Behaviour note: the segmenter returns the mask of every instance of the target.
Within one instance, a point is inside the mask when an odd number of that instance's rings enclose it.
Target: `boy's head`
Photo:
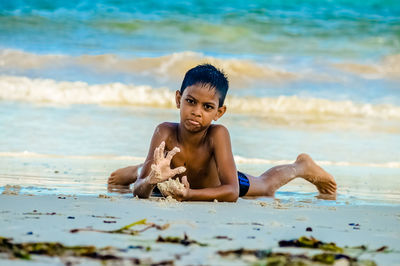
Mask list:
[[[180,91],[181,95],[183,94],[184,90],[188,87],[196,84],[200,84],[209,85],[210,87],[215,89],[219,96],[219,107],[223,106],[226,94],[228,90],[229,84],[228,80],[225,74],[220,70],[216,68],[210,64],[203,64],[195,67],[189,70],[185,75]]]

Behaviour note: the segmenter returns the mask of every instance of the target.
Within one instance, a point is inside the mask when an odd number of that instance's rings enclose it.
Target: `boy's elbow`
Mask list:
[[[237,201],[239,197],[237,196],[232,196],[234,197],[229,197],[231,198],[226,201],[228,202],[236,202]]]
[[[231,188],[233,189],[230,189],[225,198],[225,201],[228,202],[235,202],[237,201],[239,197],[239,193],[238,189]]]

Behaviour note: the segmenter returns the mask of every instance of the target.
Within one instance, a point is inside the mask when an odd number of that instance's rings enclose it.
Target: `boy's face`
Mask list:
[[[213,120],[217,121],[226,111],[226,106],[219,107],[219,96],[214,88],[210,88],[209,84],[203,84],[199,83],[188,87],[187,86],[182,95],[178,90],[176,93],[176,102],[177,106],[180,110],[181,125],[182,125],[189,131],[194,132],[198,132],[210,126]]]

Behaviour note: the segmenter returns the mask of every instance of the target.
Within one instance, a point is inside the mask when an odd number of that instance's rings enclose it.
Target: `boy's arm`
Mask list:
[[[219,201],[226,201],[233,202],[237,200],[239,195],[239,187],[236,167],[233,156],[231,146],[230,138],[228,130],[223,126],[219,125],[214,127],[210,137],[212,142],[216,164],[221,185],[217,187],[198,189],[190,189],[186,178],[183,178],[182,181],[186,188],[182,191],[177,191],[172,196],[179,200],[186,200],[211,201],[215,199]]]
[[[183,173],[187,169],[184,167],[178,167],[174,169],[170,169],[170,164],[172,157],[180,150],[177,148],[172,149],[174,150],[169,151],[166,157],[164,156],[165,141],[168,136],[168,132],[163,124],[160,124],[155,130],[151,142],[148,154],[143,166],[142,170],[137,180],[134,185],[134,194],[141,198],[148,198],[151,194],[152,191],[158,182],[162,182],[175,175]]]

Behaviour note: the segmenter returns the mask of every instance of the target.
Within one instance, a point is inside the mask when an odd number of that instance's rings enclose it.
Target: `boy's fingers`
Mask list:
[[[167,160],[171,161],[173,157],[174,155],[175,157],[176,153],[180,152],[180,149],[178,147],[174,147],[171,151],[169,151],[166,157]]]
[[[157,148],[159,147],[155,148],[153,158],[154,158],[154,162],[157,164],[159,160],[159,155],[158,157],[159,152],[159,148]]]
[[[183,166],[179,167],[178,167],[171,170],[173,175],[177,175],[182,173],[186,171],[186,168]]]
[[[165,146],[165,142],[164,141],[155,149],[154,154],[154,159],[157,164],[160,162],[163,157],[164,147],[162,146]]]
[[[190,188],[189,181],[188,183],[187,176],[183,176],[182,179],[182,183],[184,184],[185,188]]]
[[[164,154],[165,147],[165,143],[166,142],[162,141],[159,147],[159,158],[163,158],[165,157]]]

